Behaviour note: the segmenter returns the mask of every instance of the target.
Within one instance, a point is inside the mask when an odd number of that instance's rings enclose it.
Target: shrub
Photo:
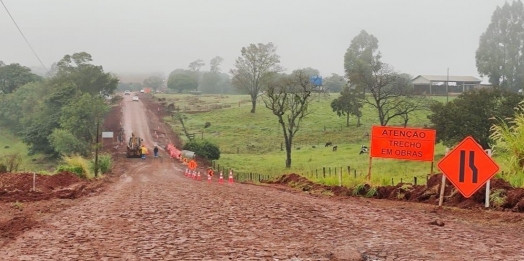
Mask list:
[[[57,172],[70,172],[75,174],[80,177],[85,178],[82,167],[80,166],[72,166],[66,165],[62,164],[64,165],[59,165],[57,168]]]
[[[0,173],[6,173],[7,171],[7,166],[5,164],[1,163],[0,164]]]
[[[103,155],[99,155],[98,163],[99,171],[99,172],[104,174],[110,171],[112,167],[112,159],[111,155],[107,154],[101,154]]]
[[[220,157],[220,150],[218,146],[210,142],[206,141],[202,142],[192,141],[185,144],[184,143],[183,149],[192,151],[196,154],[209,160],[218,160]]]
[[[76,155],[77,156],[64,156],[63,159],[65,161],[64,168],[78,175],[79,177],[84,178],[89,178],[87,179],[93,178],[93,177],[90,166],[89,161],[84,158],[80,156]]]
[[[1,158],[0,159],[0,173],[7,172],[17,172],[22,161],[22,156],[19,154],[13,154],[11,155],[7,155]]]

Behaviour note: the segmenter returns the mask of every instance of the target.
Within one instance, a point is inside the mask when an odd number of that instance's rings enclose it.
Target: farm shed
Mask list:
[[[482,88],[489,87],[489,85],[481,84],[481,80],[475,77],[469,76],[458,76],[436,75],[417,75],[412,81],[414,88],[415,93],[420,94],[425,94],[430,96],[437,95],[446,95],[446,82],[447,84],[447,93],[461,93],[471,89],[478,88]]]

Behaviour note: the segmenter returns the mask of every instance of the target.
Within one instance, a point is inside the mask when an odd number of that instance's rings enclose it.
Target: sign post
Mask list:
[[[436,131],[432,129],[404,128],[398,127],[372,126],[370,159],[368,173],[368,181],[371,177],[371,165],[373,157],[398,159],[403,160],[426,161],[432,162],[434,159],[434,148],[436,135]]]
[[[472,137],[468,136],[462,141],[449,153],[439,161],[438,166],[442,172],[447,178],[465,198],[469,198],[499,171],[499,167],[492,159]]]

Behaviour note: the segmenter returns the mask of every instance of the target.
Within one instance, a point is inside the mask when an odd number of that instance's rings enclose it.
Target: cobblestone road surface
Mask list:
[[[149,161],[139,162],[133,172],[121,176],[120,181],[100,195],[82,200],[76,205],[45,222],[39,227],[24,234],[15,241],[0,250],[1,260],[333,260],[344,255],[347,247],[365,254],[367,260],[524,260],[523,235],[513,231],[494,231],[494,227],[486,227],[459,221],[447,221],[443,227],[428,225],[436,216],[419,210],[377,207],[370,201],[357,199],[335,200],[310,196],[259,186],[239,184],[224,184],[200,182],[186,178],[173,163]]]

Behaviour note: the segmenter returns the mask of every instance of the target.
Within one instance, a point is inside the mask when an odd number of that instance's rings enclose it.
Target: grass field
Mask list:
[[[6,128],[0,127],[0,157],[11,155],[18,154],[22,157],[22,161],[19,168],[19,171],[34,171],[47,170],[48,164],[43,164],[41,161],[41,156],[36,155],[32,156],[28,156],[28,148],[26,144],[25,144],[15,136],[9,132]]]
[[[368,171],[369,161],[367,154],[359,155],[360,145],[369,145],[369,139],[366,135],[378,121],[377,113],[370,105],[363,108],[362,126],[356,128],[356,118],[350,118],[350,127],[346,127],[345,117],[339,117],[331,110],[330,103],[338,94],[327,96],[316,96],[311,108],[312,112],[301,124],[300,129],[294,139],[294,148],[292,152],[292,169],[285,169],[285,151],[280,151],[283,140],[282,131],[275,116],[260,101],[255,114],[250,113],[251,104],[248,95],[209,95],[163,94],[154,97],[166,99],[167,104],[172,103],[181,110],[188,133],[194,133],[197,140],[204,139],[220,145],[222,156],[216,163],[239,172],[251,172],[275,175],[292,172],[306,175],[314,173],[313,178],[322,183],[331,184],[338,184],[338,178],[333,175],[336,167],[339,173],[341,167],[344,171],[343,184],[350,185],[363,182],[364,178]],[[431,169],[431,163],[374,158],[372,165],[372,183],[385,185],[390,184],[393,177],[395,183],[402,181],[412,181],[415,176],[419,178],[419,183],[425,183],[425,178]],[[418,112],[410,117],[409,127],[422,127],[430,123],[427,118],[428,112]],[[174,130],[187,142],[187,138],[183,134],[181,124],[168,118]],[[435,162],[438,162],[445,152],[445,147],[438,143],[435,149]],[[321,172],[323,167],[332,168],[332,177],[316,177],[316,173]],[[325,149],[324,144],[329,141],[338,146],[338,151],[334,152],[329,147]],[[401,119],[391,121],[391,125],[402,125]],[[209,128],[203,128],[206,122],[212,123]],[[351,176],[346,172],[349,165],[351,169]],[[445,102],[445,97],[434,98]],[[353,178],[355,169],[357,173],[357,179]],[[439,172],[435,163],[434,172]],[[505,171],[504,164],[499,165]],[[498,159],[500,164],[505,159]]]

